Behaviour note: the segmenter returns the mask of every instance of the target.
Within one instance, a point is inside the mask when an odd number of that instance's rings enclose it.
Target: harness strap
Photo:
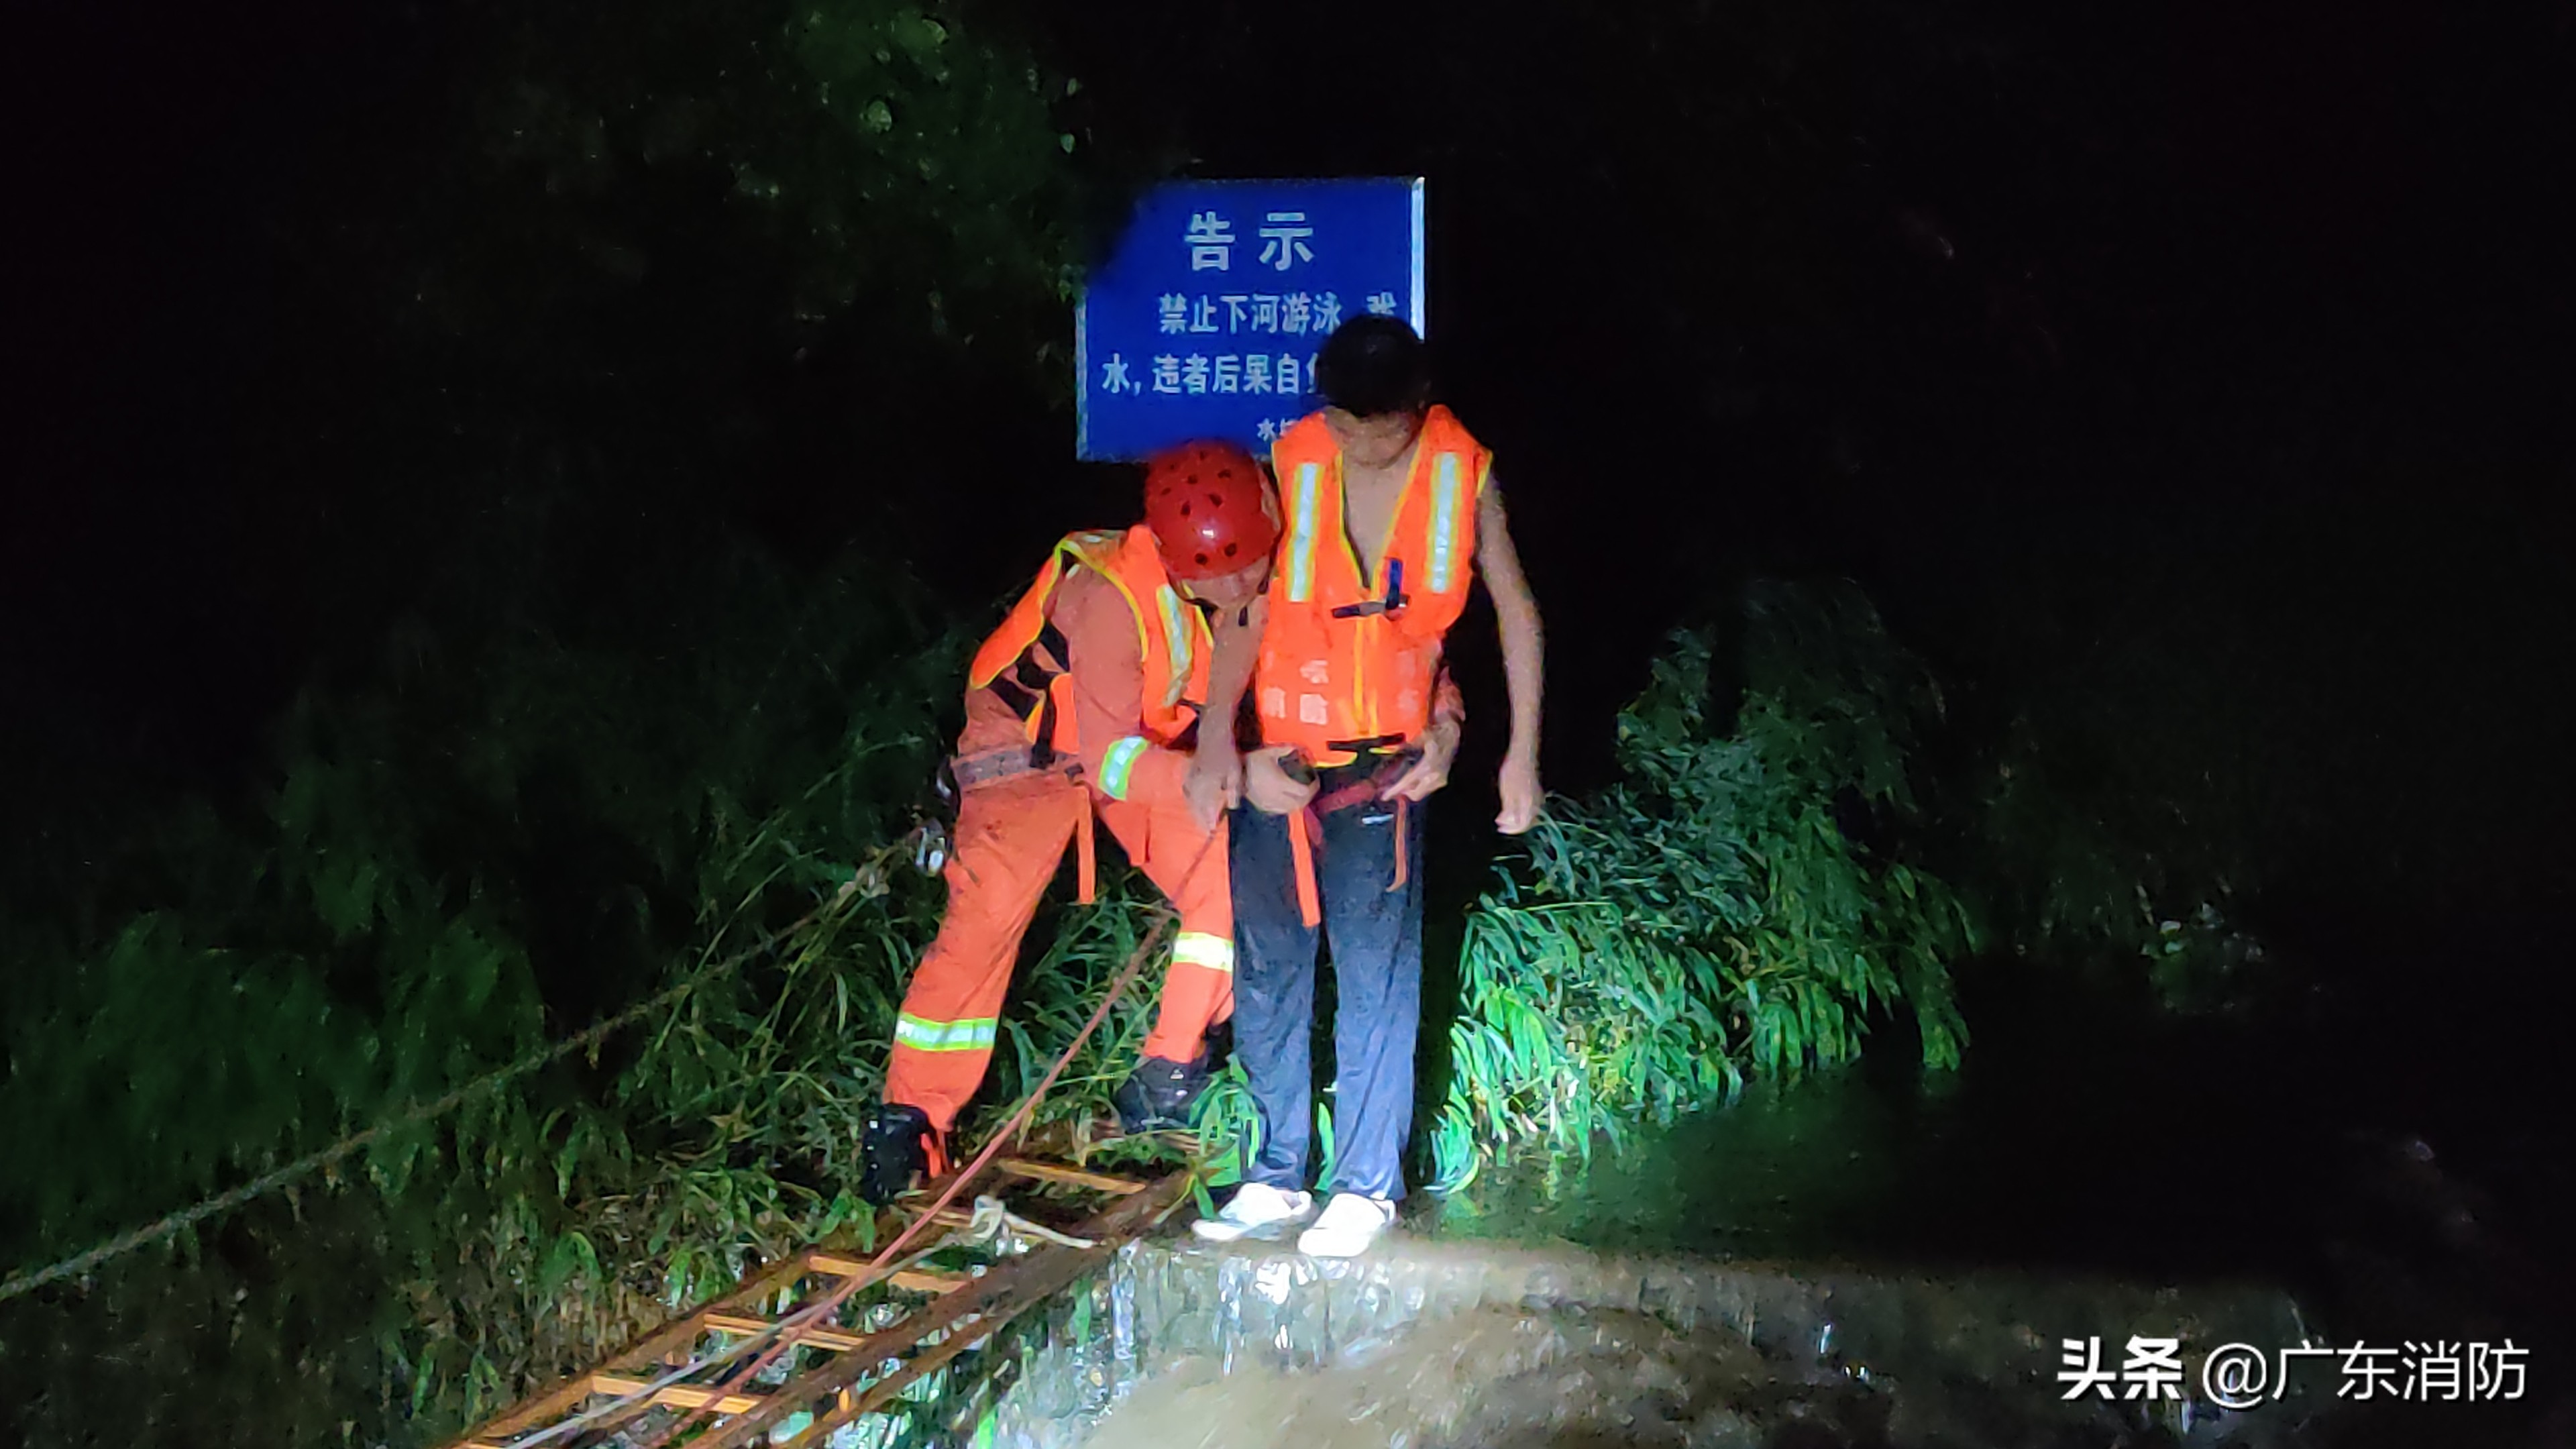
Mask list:
[[[951,775],[958,789],[969,789],[998,780],[1040,770],[1029,746],[1007,746],[966,756],[954,757],[949,763]]]
[[[1375,799],[1385,783],[1375,778],[1363,778],[1318,796],[1307,808],[1318,818]]]
[[[1394,861],[1393,878],[1385,893],[1394,893],[1403,889],[1408,880],[1407,817],[1408,799],[1397,797],[1394,820]]]
[[[1087,786],[1079,790],[1078,820],[1076,826],[1078,899],[1080,904],[1088,905],[1094,902],[1096,866],[1095,816],[1090,790]]]
[[[1332,617],[1340,618],[1362,617],[1399,612],[1409,600],[1402,587],[1402,558],[1387,560],[1388,585],[1385,597],[1337,607],[1331,610]]]
[[[1322,849],[1322,816],[1375,800],[1383,789],[1410,768],[1416,757],[1408,753],[1394,755],[1369,775],[1322,794],[1289,818],[1292,866],[1303,923],[1309,930],[1321,924],[1320,891],[1315,862]],[[1402,889],[1409,880],[1408,801],[1400,797],[1394,801],[1394,864],[1388,894]]]
[[[995,675],[984,687],[1000,699],[1023,724],[1023,732],[1033,749],[1035,767],[1044,768],[1054,759],[1060,718],[1070,716],[1071,698],[1068,645],[1060,630],[1049,620],[1043,623],[1036,637],[1013,663]]]
[[[1070,667],[1069,648],[1065,637],[1050,618],[1042,623],[1034,644],[1038,648],[1043,649],[1053,662],[1055,672],[1062,672]]]
[[[1311,931],[1321,922],[1319,890],[1315,867],[1315,853],[1320,841],[1320,823],[1311,804],[1290,816],[1288,821],[1293,870],[1302,922]]]
[[[1040,696],[1038,692],[1025,686],[1010,674],[1005,673],[988,682],[985,688],[1002,700],[1015,716],[1025,721],[1037,708]]]
[[[1082,747],[1078,736],[1073,674],[1066,672],[1055,675],[1050,682],[1037,744],[1051,757],[1058,754],[1078,755]]]

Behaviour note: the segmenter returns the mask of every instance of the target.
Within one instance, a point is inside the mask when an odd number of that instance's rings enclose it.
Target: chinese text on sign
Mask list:
[[[1202,438],[1230,439],[1263,454],[1282,429],[1312,409],[1312,370],[1325,336],[1350,316],[1367,311],[1403,317],[1425,335],[1423,183],[1400,179],[1174,182],[1148,193],[1109,259],[1089,280],[1077,312],[1077,358],[1080,371],[1078,457],[1093,461],[1133,461],[1173,443]]]

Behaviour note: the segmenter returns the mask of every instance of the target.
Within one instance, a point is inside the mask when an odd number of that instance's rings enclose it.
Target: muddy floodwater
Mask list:
[[[1886,1428],[1874,1397],[1839,1376],[1784,1375],[1740,1337],[1721,1333],[1681,1333],[1642,1313],[1615,1310],[1538,1313],[1485,1308],[1423,1326],[1365,1362],[1331,1371],[1299,1373],[1257,1363],[1225,1376],[1210,1359],[1191,1360],[1145,1384],[1105,1423],[1094,1441],[1195,1449],[1385,1449],[1389,1446],[1630,1444],[1753,1447],[1764,1443],[1763,1421],[1814,1421],[1836,1441]]]
[[[1034,1391],[1065,1411],[1095,1389],[1100,1412],[1086,1433],[1032,1440],[1237,1449],[1433,1449],[1437,1446],[1877,1446],[1965,1444],[2205,1444],[2312,1444],[2332,1404],[2311,1385],[2251,1416],[2225,1414],[2198,1394],[2150,1403],[2067,1399],[2050,1386],[2061,1334],[2152,1333],[2192,1344],[2293,1339],[2304,1328],[2293,1301],[2263,1286],[2167,1289],[2027,1276],[1885,1276],[1777,1263],[1734,1263],[1408,1238],[1351,1263],[1321,1263],[1277,1250],[1214,1250],[1167,1242],[1135,1248],[1102,1287],[1109,1342]]]
[[[2556,1296],[2565,1282],[2566,1158],[2515,1127],[2465,1059],[2447,1096],[2372,1077],[2329,1054],[2188,1025],[2162,1037],[2050,1002],[2021,1022],[2000,1013],[1959,1074],[1932,1079],[1878,1065],[1774,1091],[1629,1140],[1569,1169],[1503,1164],[1451,1200],[1411,1202],[1403,1230],[1356,1263],[1318,1264],[1272,1242],[1212,1251],[1176,1234],[1134,1246],[1027,1367],[995,1443],[1231,1449],[1530,1449],[1617,1444],[1805,1449],[2576,1443],[2576,1411]],[[2175,1393],[2066,1394],[2067,1344],[2100,1341],[2102,1368],[2121,1371],[2131,1337],[2174,1340],[2184,1376]],[[2490,1353],[2486,1391],[2402,1391],[2394,1372],[2357,1383],[2348,1357],[2279,1358],[2302,1345],[2363,1352],[2412,1378],[2416,1355],[2466,1354],[2473,1343]],[[2208,1353],[2245,1344],[2298,1371],[2252,1405],[2215,1403],[2202,1373]]]
[[[1160,1344],[1161,1361],[1148,1368],[1081,1443],[1231,1449],[1448,1449],[1629,1444],[1693,1449],[1957,1444],[2118,1445],[2160,1432],[2176,1443],[2209,1442],[2231,1428],[2240,1444],[2301,1444],[2322,1407],[2306,1394],[2242,1423],[2190,1398],[2158,1405],[2065,1400],[2044,1385],[2057,1349],[2040,1324],[2095,1334],[2114,1321],[2186,1337],[2274,1336],[2298,1330],[2295,1308],[2263,1290],[2205,1290],[2178,1297],[2097,1284],[1899,1279],[1550,1250],[1406,1243],[1352,1265],[1147,1248],[1129,1264],[1120,1325]]]

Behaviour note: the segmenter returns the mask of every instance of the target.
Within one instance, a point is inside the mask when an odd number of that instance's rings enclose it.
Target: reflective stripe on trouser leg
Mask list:
[[[982,1082],[1020,945],[1039,899],[1054,876],[1088,798],[1085,786],[1058,775],[1034,775],[963,793],[951,857],[945,868],[949,903],[938,934],[912,975],[894,1028],[885,1100],[918,1106],[945,1133]]]
[[[936,1052],[947,1051],[988,1050],[995,1044],[997,1021],[994,1017],[938,1022],[902,1013],[898,1016],[895,1039],[898,1044],[918,1050]]]
[[[1201,932],[1184,931],[1177,936],[1154,1028],[1143,1048],[1144,1056],[1173,1061],[1193,1061],[1204,1052],[1207,1028],[1232,1014],[1234,942]]]
[[[1228,975],[1233,974],[1234,946],[1230,939],[1205,932],[1185,930],[1177,934],[1173,952],[1174,964],[1199,967]]]

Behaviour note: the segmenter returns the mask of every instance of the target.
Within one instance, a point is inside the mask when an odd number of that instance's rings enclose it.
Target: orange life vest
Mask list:
[[[977,652],[970,667],[969,689],[993,689],[1024,720],[1028,741],[1061,756],[1080,754],[1065,646],[1047,621],[1050,601],[1071,568],[1088,568],[1113,585],[1127,602],[1135,622],[1143,665],[1139,716],[1144,740],[1168,748],[1181,740],[1207,696],[1211,638],[1202,611],[1181,598],[1168,580],[1152,530],[1140,524],[1123,532],[1089,531],[1070,534],[1056,544],[1036,581]]]
[[[1257,707],[1265,743],[1298,745],[1320,767],[1348,763],[1367,751],[1397,748],[1427,728],[1444,636],[1464,608],[1472,575],[1477,507],[1490,472],[1490,454],[1444,406],[1427,413],[1374,577],[1364,579],[1345,519],[1341,452],[1321,414],[1309,415],[1279,437],[1272,456],[1287,518],[1270,587],[1269,614],[1255,675]]]

